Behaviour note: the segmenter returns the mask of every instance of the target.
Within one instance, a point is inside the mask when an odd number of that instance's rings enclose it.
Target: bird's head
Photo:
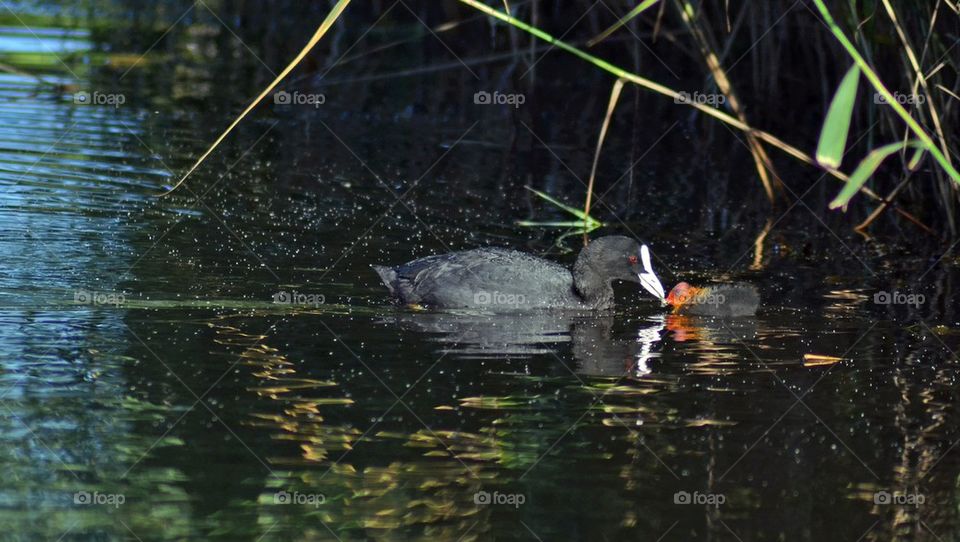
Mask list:
[[[687,304],[694,300],[695,298],[702,289],[693,286],[685,282],[680,282],[671,290],[666,298],[666,303],[670,305],[677,311]]]

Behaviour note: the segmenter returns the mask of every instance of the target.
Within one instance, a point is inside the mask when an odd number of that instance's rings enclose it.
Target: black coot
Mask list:
[[[551,309],[596,310],[611,309],[614,305],[613,280],[637,282],[661,300],[664,296],[662,287],[650,268],[648,248],[625,236],[606,236],[593,241],[580,252],[572,271],[560,265],[524,252],[500,248],[483,248],[425,257],[396,267],[373,265],[392,295],[404,304],[446,309],[482,309],[496,312]]]

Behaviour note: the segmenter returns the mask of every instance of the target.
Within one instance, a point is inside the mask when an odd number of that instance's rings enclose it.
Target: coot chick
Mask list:
[[[614,307],[614,294],[610,282],[618,280],[640,283],[645,289],[660,300],[664,300],[664,291],[650,264],[649,250],[632,239],[622,236],[606,236],[593,241],[580,252],[572,271],[556,263],[519,251],[502,248],[482,248],[425,257],[395,267],[372,265],[394,297],[404,304],[439,309],[480,309],[497,312],[552,309],[589,310],[607,310]]]
[[[685,314],[705,316],[751,316],[755,314],[760,302],[759,294],[753,286],[743,284],[725,285],[717,285],[700,288],[692,286],[685,282],[680,282],[672,289],[666,299],[666,303],[673,306],[673,312]]]

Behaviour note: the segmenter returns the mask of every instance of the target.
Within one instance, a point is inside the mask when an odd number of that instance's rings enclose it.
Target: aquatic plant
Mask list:
[[[833,103],[823,130],[816,161],[805,153],[770,134],[750,126],[737,104],[739,103],[720,64],[716,50],[704,29],[696,23],[698,11],[689,1],[675,1],[685,24],[695,38],[717,86],[727,97],[736,118],[704,104],[691,103],[678,91],[623,69],[584,51],[506,13],[494,9],[476,0],[458,0],[463,3],[570,53],[618,77],[617,82],[626,81],[672,98],[676,101],[696,108],[710,116],[744,132],[768,198],[773,202],[775,189],[766,172],[776,175],[759,142],[762,141],[808,164],[818,163],[824,166],[828,174],[845,182],[846,186],[831,204],[831,208],[844,207],[856,193],[863,192],[886,207],[891,198],[880,198],[863,186],[885,158],[908,147],[922,149],[933,157],[951,181],[960,184],[960,176],[949,159],[949,151],[936,109],[931,105],[930,110],[938,128],[941,149],[882,82],[877,74],[839,27],[822,0],[814,0],[830,31],[854,60],[858,71],[850,73]],[[872,150],[849,177],[838,169],[839,159],[843,154],[856,94],[856,79],[860,72],[864,74],[878,94],[906,124],[916,139],[888,145]],[[917,74],[918,81],[928,92],[929,86],[918,64],[890,0],[882,1],[900,36],[905,51]],[[588,43],[593,46],[654,4],[657,0],[647,0],[638,5],[613,25]],[[910,161],[911,169],[916,167],[923,154],[918,151]]]
[[[805,12],[821,19],[798,23],[811,38],[800,45],[821,71],[821,81],[830,81],[839,65],[837,54],[847,54],[857,70],[848,72],[832,101],[822,96],[829,105],[814,154],[760,127],[747,118],[746,104],[755,99],[762,78],[775,82],[778,62],[755,62],[753,93],[739,94],[725,64],[728,54],[742,39],[745,24],[763,28],[763,34],[782,31],[779,21],[796,19],[791,2],[746,3],[731,17],[729,5],[698,4],[687,0],[649,0],[621,3],[625,13],[585,43],[586,48],[548,33],[535,16],[528,22],[517,15],[522,9],[536,14],[537,0],[521,3],[503,2],[502,9],[477,0],[456,0],[463,5],[555,49],[567,53],[613,76],[606,114],[599,131],[582,213],[595,222],[583,219],[579,229],[587,230],[601,222],[590,216],[599,159],[623,86],[628,83],[659,95],[720,122],[742,137],[755,165],[760,185],[772,205],[787,194],[767,148],[775,149],[803,163],[817,167],[844,185],[829,207],[845,208],[857,193],[879,206],[858,228],[863,230],[888,208],[930,233],[934,231],[894,200],[907,194],[929,208],[928,187],[920,183],[906,184],[912,173],[919,170],[929,155],[930,174],[940,181],[933,205],[940,207],[951,233],[959,232],[952,213],[960,201],[956,188],[960,179],[950,155],[956,149],[956,128],[942,120],[960,103],[958,82],[948,83],[943,68],[957,68],[947,30],[949,10],[957,9],[942,0],[916,3],[879,0],[873,13],[859,4],[829,7],[820,0]],[[611,51],[620,58],[614,38],[624,29],[635,28],[640,20],[653,25],[653,35],[666,34],[672,43],[701,63],[708,84],[724,97],[723,107],[692,100],[687,93],[625,68],[604,57]],[[350,0],[339,0],[308,43],[271,84],[236,119],[171,190],[179,186],[247,114],[304,58],[345,10]],[[908,152],[900,180],[892,192],[882,197],[867,183],[889,157]],[[849,175],[841,169],[842,155],[856,148],[865,150],[864,157]],[[884,70],[887,81],[882,80],[876,67],[878,57],[899,59],[902,70]],[[861,76],[869,82],[875,104],[856,99]],[[863,116],[877,118],[848,145],[848,137]],[[751,38],[751,45],[743,55],[767,56],[770,52]],[[901,103],[898,88],[911,88],[911,95],[923,98],[912,104]],[[883,40],[885,25],[895,30],[896,42]],[[666,17],[676,17],[679,25],[668,31],[663,28]],[[457,21],[443,26],[444,31],[461,31]],[[906,126],[905,134],[891,137],[898,130],[895,120]],[[879,138],[900,139],[899,143],[875,144]],[[936,58],[932,70],[921,67],[930,58]]]
[[[838,168],[845,148],[847,134],[856,99],[857,84],[861,71],[884,101],[905,123],[916,139],[885,145],[872,151],[858,166],[844,189],[830,204],[831,208],[845,207],[856,192],[877,169],[885,158],[909,147],[928,152],[937,162],[953,182],[960,184],[960,175],[945,154],[884,84],[877,74],[839,27],[822,0],[813,0],[831,31],[856,63],[845,77],[830,107],[818,148],[818,160],[827,168]],[[895,24],[897,19],[888,0],[883,0]],[[916,59],[908,44],[904,42],[905,49],[911,58]],[[910,163],[915,165],[923,154],[918,152]],[[923,81],[923,73],[917,69],[918,77]],[[935,118],[939,119],[935,109],[931,109]],[[898,26],[902,37],[902,29]],[[950,152],[944,147],[945,153]]]

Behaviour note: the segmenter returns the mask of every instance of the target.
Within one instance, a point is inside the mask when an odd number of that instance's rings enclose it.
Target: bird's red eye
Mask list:
[[[631,264],[636,264],[638,261],[638,259],[636,255],[630,255],[628,258],[628,262]]]

